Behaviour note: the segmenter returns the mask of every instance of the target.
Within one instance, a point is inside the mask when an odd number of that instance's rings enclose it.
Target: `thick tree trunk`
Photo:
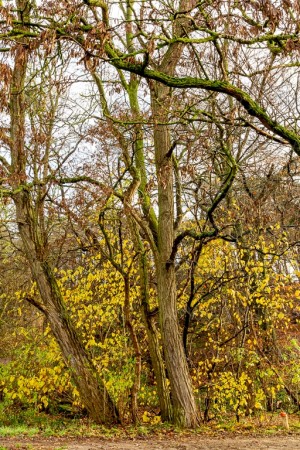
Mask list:
[[[61,350],[65,363],[71,370],[73,379],[77,386],[81,399],[93,420],[100,423],[109,424],[118,421],[118,414],[108,394],[103,382],[99,377],[88,356],[83,345],[77,335],[74,327],[70,320],[54,275],[46,260],[46,237],[42,226],[43,220],[43,200],[35,200],[35,205],[31,191],[32,187],[26,186],[27,174],[27,155],[25,149],[25,99],[24,92],[28,55],[28,49],[23,42],[18,45],[14,54],[15,64],[12,77],[10,94],[11,168],[11,175],[13,195],[16,211],[16,220],[23,245],[24,253],[30,267],[33,277],[37,284],[43,303],[41,307],[48,319],[54,336]],[[18,1],[18,8],[26,13],[29,2]]]
[[[174,214],[174,187],[172,153],[169,130],[167,126],[170,108],[172,103],[172,89],[152,80],[150,84],[152,112],[152,117],[155,118],[154,133],[155,158],[158,189],[158,207],[159,211],[157,252],[155,260],[157,275],[157,285],[160,315],[160,322],[165,360],[170,382],[173,411],[173,422],[179,426],[196,427],[199,422],[199,416],[193,392],[192,384],[185,355],[177,314],[177,291],[174,262],[170,260],[174,242],[175,219]],[[173,75],[183,50],[183,45],[177,42],[169,47],[160,64],[160,70],[169,75]],[[189,26],[189,19],[183,14],[174,24],[174,36],[184,35]],[[179,10],[186,11],[193,6],[194,0],[180,0]]]
[[[161,350],[159,334],[155,323],[155,319],[152,315],[149,309],[148,292],[148,282],[144,279],[141,283],[142,312],[143,320],[146,329],[148,341],[148,346],[152,365],[154,372],[156,382],[162,421],[172,421],[172,408],[169,388],[166,375],[166,369]],[[140,260],[142,277],[147,277],[147,273],[145,271],[145,261]],[[146,258],[146,256],[142,254],[141,258]]]
[[[170,394],[170,390],[167,379],[166,374],[166,369],[162,354],[160,347],[160,341],[158,331],[156,326],[154,322],[154,317],[149,317],[149,313],[144,319],[144,323],[147,323],[146,328],[148,343],[149,352],[157,386],[157,390],[161,416],[162,421],[171,422],[173,417],[171,401]]]
[[[155,318],[150,310],[149,303],[149,269],[146,252],[142,241],[140,237],[138,227],[134,220],[129,220],[130,227],[135,249],[139,255],[139,267],[141,302],[141,312],[147,335],[149,352],[157,386],[157,390],[161,414],[162,421],[172,421],[172,409],[170,395],[170,391],[167,380],[165,363],[163,357],[161,349],[161,342],[158,330],[155,322]]]
[[[159,209],[158,230],[158,254],[156,258],[157,284],[160,313],[160,322],[166,365],[170,382],[173,408],[173,422],[179,426],[196,427],[199,422],[199,418],[194,396],[193,390],[182,341],[177,314],[177,291],[174,262],[170,261],[174,240],[174,202],[173,179],[172,153],[168,127],[162,124],[167,122],[168,114],[165,113],[169,100],[169,92],[163,87],[156,84],[152,92],[152,110],[157,122],[154,131],[154,138],[156,165],[158,184],[158,205]],[[166,109],[161,106],[166,104]]]
[[[19,231],[22,241],[25,255],[29,264],[33,277],[36,283],[43,302],[43,310],[48,320],[53,334],[59,346],[66,365],[71,371],[71,375],[78,389],[81,400],[85,406],[91,418],[98,423],[110,424],[118,422],[118,413],[108,393],[104,384],[90,360],[71,322],[54,275],[46,261],[42,261],[37,257],[36,246],[31,237],[34,234],[30,226],[30,217],[33,213],[33,210],[30,215],[23,198],[29,194],[20,193],[15,197],[15,201]]]
[[[178,322],[176,302],[177,296],[174,269],[173,267],[166,268],[167,263],[165,259],[161,259],[159,268],[157,268],[158,276],[158,294],[160,301],[160,319],[163,342],[163,346],[171,389],[173,408],[173,419],[174,423],[180,426],[195,427],[199,424],[199,419],[186,358],[184,351],[183,344]]]

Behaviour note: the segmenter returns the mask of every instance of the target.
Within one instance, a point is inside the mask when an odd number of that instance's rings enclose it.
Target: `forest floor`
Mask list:
[[[242,436],[235,433],[229,433],[226,432],[221,436],[208,437],[202,434],[185,435],[152,437],[138,437],[129,439],[89,437],[79,437],[75,438],[67,437],[40,437],[36,436],[31,438],[27,437],[0,437],[0,450],[137,450],[233,450],[300,450],[300,434],[289,433],[272,436],[262,436],[253,434],[246,436]]]
[[[196,431],[177,429],[169,424],[161,424],[141,423],[135,426],[125,424],[107,428],[93,423],[88,418],[76,419],[67,419],[58,415],[54,416],[42,413],[34,414],[29,411],[19,412],[12,424],[14,416],[0,415],[0,450],[161,450],[300,450],[300,413],[289,414],[288,419],[283,419],[280,413],[262,413],[258,416],[242,418],[237,422],[234,416],[225,416],[219,422],[212,420],[206,424],[202,424]]]
[[[153,438],[149,437],[143,438],[123,439],[83,438],[85,437],[71,438],[66,437],[58,438],[54,437],[44,438],[35,437],[31,438],[13,437],[0,438],[0,450],[88,450],[111,450],[115,449],[122,450],[225,450],[296,450],[300,449],[300,435],[278,435],[269,437],[252,435],[246,436],[225,433],[224,436],[209,438],[203,435],[184,436],[180,436],[169,438],[164,436],[160,438],[157,437]]]

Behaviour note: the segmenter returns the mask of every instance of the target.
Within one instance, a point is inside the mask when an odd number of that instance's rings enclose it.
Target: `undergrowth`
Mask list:
[[[159,423],[143,422],[144,413],[140,412],[140,423],[135,426],[127,424],[120,425],[112,427],[107,427],[96,424],[86,417],[78,418],[71,418],[67,417],[62,414],[53,415],[43,412],[38,412],[33,409],[20,409],[11,407],[6,407],[0,403],[0,437],[24,436],[29,437],[39,436],[42,437],[48,437],[52,436],[59,437],[100,437],[104,438],[148,436],[155,435],[167,435],[171,436],[177,433],[201,433],[207,435],[217,435],[226,433],[261,434],[295,433],[300,432],[300,414],[298,413],[289,415],[289,429],[286,428],[286,424],[281,417],[279,412],[258,414],[254,416],[240,418],[238,422],[236,417],[232,415],[225,416],[221,419],[200,424],[199,428],[195,430],[182,430],[167,423]]]

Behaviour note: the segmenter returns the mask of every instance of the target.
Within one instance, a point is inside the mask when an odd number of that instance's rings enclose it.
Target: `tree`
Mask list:
[[[8,189],[5,195],[10,195],[14,203],[19,234],[22,241],[23,250],[40,293],[42,304],[34,301],[34,305],[43,312],[49,322],[53,333],[61,349],[65,362],[71,370],[82,400],[93,419],[98,422],[112,423],[118,420],[117,412],[103,382],[94,367],[79,338],[67,312],[53,269],[49,260],[48,247],[47,219],[45,213],[45,203],[49,187],[50,174],[51,142],[57,103],[53,95],[47,98],[49,108],[49,112],[39,110],[39,114],[34,117],[32,129],[33,137],[30,144],[33,148],[33,152],[28,152],[27,145],[26,102],[28,67],[30,60],[30,50],[27,42],[17,40],[13,66],[10,82],[10,100],[8,108],[10,123],[9,129],[10,133],[6,138],[10,152],[11,162],[6,161]],[[19,21],[23,22],[21,28],[24,33],[28,30],[23,23],[30,20],[30,6],[28,2],[21,0],[17,3]],[[44,93],[40,89],[38,101],[42,102]],[[46,119],[46,123],[38,122],[42,117]],[[41,72],[46,68],[40,67]]]

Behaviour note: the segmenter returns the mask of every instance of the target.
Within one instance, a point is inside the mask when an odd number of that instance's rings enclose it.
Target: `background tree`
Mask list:
[[[40,62],[36,59],[30,60],[30,53],[28,44],[25,39],[16,41],[16,49],[9,87],[10,95],[8,110],[10,124],[8,140],[10,153],[10,161],[2,159],[9,172],[9,189],[6,194],[10,195],[14,203],[19,234],[22,241],[23,250],[31,270],[33,278],[36,282],[43,302],[34,304],[46,315],[53,333],[61,349],[65,362],[71,368],[83,402],[94,420],[100,422],[112,422],[117,420],[117,413],[104,384],[95,369],[78,336],[66,309],[49,257],[49,225],[47,221],[45,204],[52,177],[51,171],[53,162],[51,153],[53,130],[58,103],[59,91],[53,72],[47,97],[42,89],[38,89],[38,99],[40,107],[33,121],[34,106],[29,111],[30,126],[26,122],[26,95],[30,96],[30,85],[26,86],[30,61],[38,66]],[[18,18],[22,24],[21,28],[26,35],[27,29],[23,21],[30,21],[30,4],[25,1],[17,2]],[[40,66],[41,82],[43,82],[43,72],[47,67]],[[31,132],[31,140],[28,136],[28,128]],[[35,93],[33,89],[32,102]],[[46,60],[46,65],[51,62]]]

